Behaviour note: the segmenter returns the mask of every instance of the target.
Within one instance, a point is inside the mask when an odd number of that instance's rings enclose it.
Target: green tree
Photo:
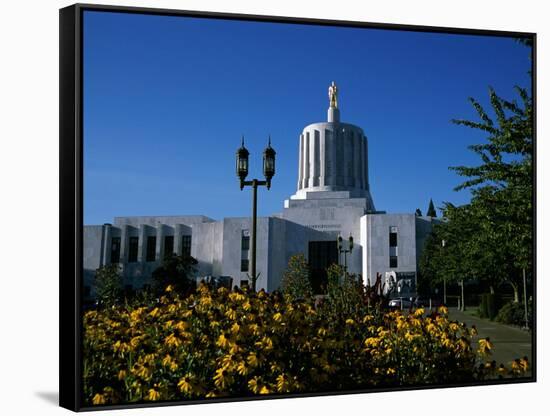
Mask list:
[[[487,137],[483,143],[469,146],[480,158],[480,164],[476,166],[458,166],[449,168],[465,179],[455,190],[470,190],[471,202],[459,208],[447,203],[443,209],[443,221],[434,227],[434,232],[427,242],[419,264],[420,274],[423,284],[433,284],[444,278],[452,280],[473,277],[485,284],[491,293],[505,282],[513,287],[515,301],[519,301],[519,289],[523,283],[523,273],[532,276],[533,238],[533,116],[532,99],[526,89],[515,87],[520,99],[519,103],[515,100],[509,101],[499,97],[493,89],[489,87],[489,99],[493,116],[491,117],[479,102],[473,98],[469,98],[480,120],[474,121],[459,119],[451,120],[456,124],[486,133]],[[529,40],[521,40],[526,46],[533,46]],[[441,239],[446,241],[445,250],[440,247]]]
[[[194,277],[196,270],[197,260],[191,256],[170,254],[164,258],[163,263],[156,269],[152,272],[153,286],[153,290],[158,294],[162,294],[168,285],[172,286],[174,291],[186,295],[196,287]]]
[[[518,292],[522,279],[522,271],[532,271],[533,223],[533,208],[532,204],[533,190],[533,114],[532,101],[526,89],[516,87],[521,103],[505,100],[498,96],[492,88],[489,89],[491,107],[496,116],[496,124],[476,100],[469,98],[482,121],[452,120],[457,124],[484,131],[488,134],[487,142],[468,147],[480,156],[482,163],[478,166],[472,167],[460,166],[450,168],[468,179],[454,189],[459,190],[469,188],[472,194],[472,207],[478,212],[480,221],[480,233],[492,243],[489,247],[495,254],[493,263],[504,262],[496,271],[505,274],[505,280],[513,286],[516,301],[519,297]]]
[[[415,212],[415,215],[418,216],[422,216],[422,213],[420,209],[418,207]]]
[[[289,296],[294,299],[301,299],[311,297],[313,293],[310,277],[309,267],[304,255],[300,253],[292,256],[289,260],[287,268],[283,274],[282,283],[282,290],[284,294]]]
[[[96,270],[95,281],[95,287],[97,299],[101,305],[109,307],[114,305],[121,299],[122,293],[122,287],[123,287],[119,264],[109,264],[101,267]]]
[[[429,217],[437,217],[437,214],[434,206],[433,201],[434,200],[430,199],[429,206],[426,215]]]

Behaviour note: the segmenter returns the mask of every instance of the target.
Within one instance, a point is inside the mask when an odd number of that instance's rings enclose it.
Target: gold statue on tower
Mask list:
[[[338,93],[338,89],[334,81],[331,82],[333,83],[329,86],[328,91],[329,100],[329,104],[331,108],[338,108],[338,103],[337,99]]]

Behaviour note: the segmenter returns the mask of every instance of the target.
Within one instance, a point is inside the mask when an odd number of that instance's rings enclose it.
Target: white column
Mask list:
[[[138,247],[138,252],[137,261],[141,263],[145,261],[146,246],[147,242],[146,227],[148,227],[144,224],[140,224],[139,226]]]
[[[128,243],[129,225],[125,223],[122,227],[121,232],[121,239],[120,254],[120,258],[119,262],[123,264],[127,264],[128,250]]]
[[[310,170],[310,134],[309,132],[305,132],[304,153],[304,170],[303,187],[301,188],[308,188],[309,186]]]
[[[102,261],[99,266],[103,266],[106,265],[110,263],[111,245],[111,238],[112,232],[111,228],[112,228],[111,224],[104,224],[103,229],[103,246]]]
[[[313,153],[312,155],[313,177],[312,186],[320,186],[320,167],[321,163],[320,154],[320,131],[315,129],[313,132]]]
[[[304,135],[302,134],[300,135],[299,144],[299,163],[298,184],[298,190],[302,189],[304,170],[304,159],[303,161],[304,154],[303,156],[304,150],[303,152],[304,146]]]
[[[164,235],[163,224],[157,223],[156,230],[156,249],[155,260],[159,261],[163,260],[161,255],[163,250],[164,243],[163,239]]]
[[[319,186],[326,186],[326,168],[325,164],[326,160],[325,156],[326,152],[326,138],[325,134],[326,130],[322,129],[320,132],[320,138],[319,153],[320,151],[319,160],[319,165],[320,163],[319,170],[320,168],[319,176],[320,174],[319,182]]]
[[[182,242],[182,225],[180,224],[176,224],[174,228],[174,251],[177,255],[181,255],[182,254],[181,250],[183,249],[181,248]]]

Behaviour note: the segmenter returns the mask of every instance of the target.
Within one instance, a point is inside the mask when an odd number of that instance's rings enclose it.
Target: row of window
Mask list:
[[[145,261],[148,262],[152,262],[156,260],[156,236],[149,236],[146,238]],[[128,246],[128,263],[138,262],[139,237],[129,237]],[[111,263],[120,263],[121,241],[121,237],[113,237],[111,247]],[[174,236],[164,236],[164,256],[174,253]],[[191,256],[191,235],[182,235],[182,255]]]

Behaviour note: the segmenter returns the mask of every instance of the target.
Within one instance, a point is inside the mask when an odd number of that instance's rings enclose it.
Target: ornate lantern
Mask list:
[[[267,182],[267,188],[269,189],[271,184],[271,180],[275,173],[275,158],[276,152],[271,146],[271,141],[269,136],[268,145],[263,153],[263,172]]]
[[[244,182],[248,174],[248,169],[249,161],[248,163],[249,152],[244,146],[244,135],[242,139],[241,147],[237,150],[236,155],[236,171],[237,175],[240,179],[240,186],[242,191],[244,186]]]

